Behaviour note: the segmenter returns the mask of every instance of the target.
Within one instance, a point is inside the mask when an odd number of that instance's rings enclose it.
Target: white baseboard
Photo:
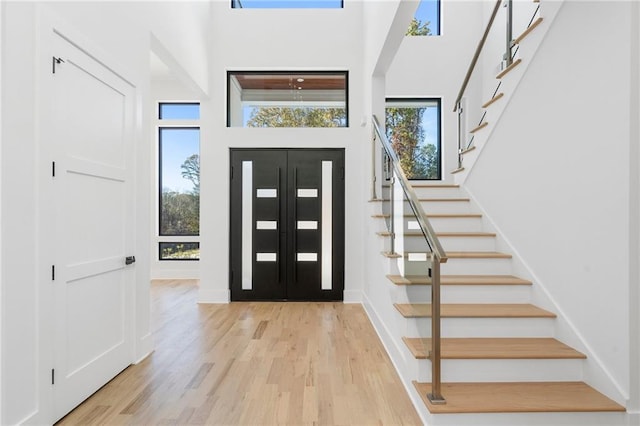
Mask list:
[[[201,288],[199,288],[198,303],[205,304],[226,304],[230,302],[230,292],[228,289],[222,290],[204,290]]]
[[[351,304],[362,303],[363,299],[363,296],[362,291],[358,290],[344,290],[343,297],[343,302],[347,304]]]
[[[136,343],[136,348],[134,356],[134,364],[138,364],[151,354],[154,350],[153,345],[153,341],[151,333],[148,334],[138,339]]]

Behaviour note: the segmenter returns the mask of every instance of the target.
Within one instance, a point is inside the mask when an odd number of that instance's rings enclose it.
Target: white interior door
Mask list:
[[[55,291],[54,383],[53,388],[56,420],[62,417],[130,364],[133,357],[133,265],[125,265],[125,257],[133,254],[133,204],[132,189],[134,89],[130,84],[99,62],[61,37],[55,34],[54,55],[60,61],[54,61],[52,114],[55,169],[56,236]]]

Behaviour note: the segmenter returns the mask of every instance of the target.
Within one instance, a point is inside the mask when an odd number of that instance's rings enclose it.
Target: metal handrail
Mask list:
[[[385,135],[381,132],[379,123],[374,114],[372,122],[375,132],[380,139],[381,144],[391,159],[394,170],[400,178],[399,182],[407,196],[407,200],[416,214],[416,218],[423,233],[434,255],[440,263],[446,263],[448,258],[444,250],[419,201],[404,172],[400,166],[399,159]]]
[[[373,145],[375,151],[375,138],[378,138],[387,155],[391,160],[393,171],[399,178],[399,182],[414,213],[427,243],[431,247],[429,276],[431,277],[431,333],[432,343],[428,357],[431,362],[432,371],[431,392],[426,395],[431,404],[445,404],[446,401],[441,392],[441,316],[440,289],[441,285],[440,276],[440,265],[448,260],[446,253],[442,247],[416,195],[399,163],[399,159],[385,135],[381,131],[377,119],[373,115],[374,140]],[[391,218],[392,247],[393,251],[393,214]],[[373,180],[375,186],[375,163],[373,169]],[[390,196],[393,204],[393,189]]]
[[[501,4],[502,4],[503,0],[497,0],[486,28],[484,33],[477,47],[464,79],[464,80],[456,99],[454,103],[454,107],[453,112],[456,112],[472,75],[480,55],[490,31]]]

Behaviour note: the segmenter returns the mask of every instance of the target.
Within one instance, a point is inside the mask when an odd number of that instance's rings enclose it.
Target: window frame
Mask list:
[[[442,115],[442,97],[387,97],[385,100],[385,130],[386,128],[386,110],[389,106],[390,103],[397,107],[403,103],[411,104],[431,102],[435,102],[437,105],[437,123],[438,127],[437,136],[437,144],[436,146],[438,155],[437,158],[437,178],[422,179],[408,178],[408,180],[417,181],[426,181],[430,182],[437,181],[442,181],[443,177],[443,173],[442,164],[443,160],[442,145],[442,132],[443,128]]]
[[[226,128],[250,128],[243,126],[231,126],[231,77],[236,74],[253,75],[289,75],[293,74],[298,75],[344,75],[345,84],[344,93],[345,125],[334,127],[285,127],[289,129],[295,128],[314,129],[321,129],[334,128],[341,129],[350,127],[349,110],[349,70],[321,70],[317,71],[309,70],[279,70],[275,71],[271,70],[227,70],[226,95]]]
[[[242,6],[242,0],[230,0],[230,9],[241,9],[256,10],[254,9],[263,10],[276,10],[280,9],[291,10],[334,10],[338,9],[340,10],[344,9],[344,0],[340,0],[340,7],[317,7],[313,8],[307,7],[246,7]],[[240,5],[240,7],[235,7],[236,3]]]
[[[170,259],[162,258],[162,244],[176,244],[183,243],[192,244],[197,243],[200,247],[200,231],[196,234],[162,234],[161,229],[163,208],[162,207],[162,179],[163,175],[162,156],[162,129],[197,129],[200,136],[201,130],[200,119],[176,119],[168,118],[160,119],[161,105],[168,104],[201,105],[201,103],[196,101],[171,101],[157,101],[157,113],[155,118],[156,122],[156,147],[157,151],[156,162],[156,170],[157,170],[155,182],[157,193],[156,209],[157,209],[155,229],[156,244],[158,254],[157,261],[162,262],[186,261],[188,262],[200,260],[200,256],[196,259]],[[198,153],[200,156],[201,148],[201,140],[199,137]],[[201,215],[198,211],[198,221]]]
[[[158,260],[162,262],[167,261],[171,262],[180,261],[186,261],[190,262],[195,261],[200,261],[200,256],[198,253],[198,258],[174,258],[176,259],[162,257],[162,244],[197,244],[199,251],[200,249],[200,241],[158,241]]]

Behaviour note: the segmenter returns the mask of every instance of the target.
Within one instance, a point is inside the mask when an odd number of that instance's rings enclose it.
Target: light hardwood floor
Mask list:
[[[152,326],[156,351],[139,364],[128,368],[58,423],[62,425],[117,424],[144,425],[202,424],[209,425],[320,425],[417,425],[421,422],[361,305],[334,303],[253,302],[222,305],[197,305],[197,282],[172,280],[152,282]]]

